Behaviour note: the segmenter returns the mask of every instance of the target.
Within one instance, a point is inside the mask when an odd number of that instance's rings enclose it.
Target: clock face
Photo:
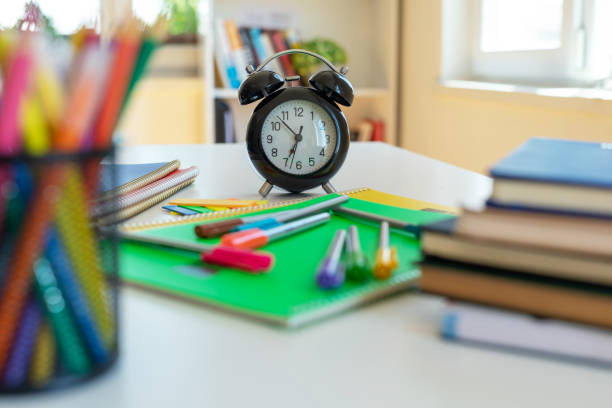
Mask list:
[[[338,142],[338,136],[334,122],[326,110],[316,103],[306,100],[294,99],[283,102],[271,110],[263,123],[261,137],[261,143],[264,153],[268,159],[275,167],[284,172],[295,175],[306,175],[314,172],[322,168],[331,160]]]

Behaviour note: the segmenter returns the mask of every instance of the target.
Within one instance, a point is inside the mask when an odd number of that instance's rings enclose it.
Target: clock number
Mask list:
[[[275,157],[276,157],[278,153],[277,148],[273,148],[271,151],[272,156]]]
[[[297,117],[303,117],[303,107],[294,107],[294,115]]]
[[[289,158],[286,157],[282,159],[285,160],[285,167],[287,167],[288,162]]]
[[[331,143],[330,142],[330,135],[325,135],[326,143],[327,144]]]
[[[312,111],[310,111],[311,115],[311,120],[314,120],[314,112]]]
[[[298,170],[302,169],[302,165],[301,161],[297,161],[296,164],[296,169]]]
[[[315,158],[313,157],[309,157],[309,164],[311,167],[315,165]]]
[[[289,118],[289,112],[287,111],[283,111],[281,112],[282,114],[282,119],[284,120],[288,120]]]
[[[324,148],[322,148],[319,154],[321,156],[325,156],[325,153]]]
[[[321,129],[325,129],[326,125],[325,127],[325,121],[321,120],[320,123],[320,127]]]
[[[273,136],[271,135],[267,135],[267,143],[272,143],[273,141]]]
[[[273,121],[272,123],[271,121],[272,130],[276,131],[280,131],[281,124],[282,123]]]

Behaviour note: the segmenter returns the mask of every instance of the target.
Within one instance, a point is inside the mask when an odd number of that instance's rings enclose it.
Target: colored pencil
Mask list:
[[[100,363],[106,362],[110,356],[107,348],[97,327],[90,307],[75,273],[61,241],[59,235],[55,229],[51,228],[49,231],[47,245],[45,254],[50,263],[70,309],[89,352],[95,362]]]
[[[36,339],[29,369],[29,377],[32,384],[39,387],[45,385],[50,379],[54,372],[57,352],[56,345],[52,332],[49,326],[45,321],[39,327],[38,333]]]
[[[47,259],[41,258],[34,264],[34,284],[37,298],[43,306],[45,315],[52,328],[57,344],[62,363],[70,373],[77,374],[85,374],[89,372],[91,368],[91,364],[84,345],[79,335],[72,317],[67,308],[63,306],[66,302],[62,292],[59,288],[55,276]]]
[[[24,312],[19,327],[3,377],[3,384],[9,387],[17,387],[24,384],[27,380],[30,358],[33,352],[38,330],[41,320],[41,315],[39,307],[33,299],[30,299]]]
[[[85,295],[98,329],[101,334],[106,347],[112,347],[115,336],[115,325],[113,311],[109,296],[108,287],[101,263],[100,255],[98,250],[95,236],[88,217],[85,194],[82,179],[77,169],[73,168],[67,175],[62,193],[57,204],[55,215],[56,226],[66,250],[81,288]]]

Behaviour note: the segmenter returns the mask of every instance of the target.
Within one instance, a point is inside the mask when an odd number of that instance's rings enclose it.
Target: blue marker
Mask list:
[[[325,257],[322,261],[318,268],[316,278],[317,285],[322,289],[334,289],[339,287],[344,283],[345,277],[345,266],[340,260],[346,237],[346,231],[342,229],[337,230],[332,240]]]

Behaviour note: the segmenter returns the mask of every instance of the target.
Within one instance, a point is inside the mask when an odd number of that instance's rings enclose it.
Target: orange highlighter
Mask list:
[[[276,227],[270,229],[264,230],[257,228],[249,229],[223,235],[220,241],[222,245],[236,248],[249,249],[258,248],[276,240],[280,239],[325,223],[331,218],[329,212],[325,212],[296,220],[289,223],[282,224]]]

